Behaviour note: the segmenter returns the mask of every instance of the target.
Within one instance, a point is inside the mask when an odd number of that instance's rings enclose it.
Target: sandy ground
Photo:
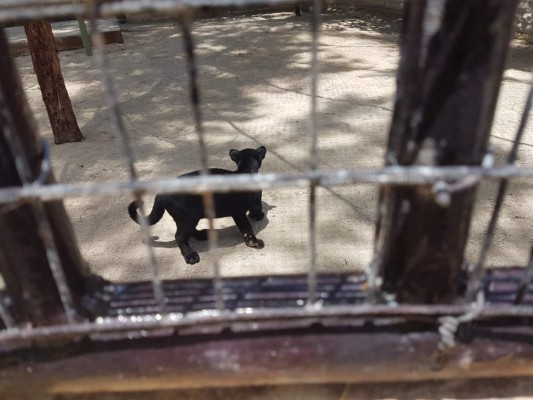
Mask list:
[[[197,44],[204,118],[211,166],[234,168],[227,152],[232,148],[267,146],[268,152],[262,170],[266,172],[293,172],[305,166],[308,118],[310,106],[309,53],[310,36],[308,15],[298,19],[288,12],[207,19],[196,23],[194,29]],[[384,146],[391,117],[398,55],[397,19],[349,13],[324,15],[320,43],[321,78],[319,90],[319,143],[320,169],[376,167],[383,165]],[[107,46],[112,72],[142,179],[170,177],[199,168],[198,146],[188,98],[188,83],[180,32],[175,22],[167,20],[127,23],[123,28],[125,44]],[[83,143],[53,146],[54,171],[60,182],[116,182],[128,179],[116,140],[116,132],[107,113],[95,61],[78,50],[60,53],[63,71],[79,124],[86,139]],[[307,261],[307,190],[270,190],[263,195],[268,217],[254,227],[267,246],[259,251],[245,247],[231,219],[219,220],[222,270],[226,276],[304,272]],[[121,281],[146,279],[150,276],[138,227],[125,213],[130,197],[121,196],[112,198],[67,200],[66,204],[84,256],[92,269],[107,278]],[[376,189],[370,185],[336,189],[337,197],[320,189],[318,200],[319,268],[331,272],[361,269],[370,261],[376,213]],[[533,185],[523,181],[512,184],[498,229],[489,265],[525,264],[532,239]],[[498,163],[502,163],[516,129],[526,94],[529,67],[533,59],[533,48],[515,43],[508,63],[491,140]],[[155,252],[164,278],[210,277],[212,267],[205,242],[191,241],[203,260],[193,267],[185,264],[174,242],[175,225],[167,214],[151,231],[156,238]],[[51,140],[51,132],[29,56],[17,58],[29,99],[44,137]],[[495,185],[484,185],[480,192],[468,250],[469,259],[475,258],[493,203]],[[533,166],[533,127],[530,123],[520,154],[520,165]]]

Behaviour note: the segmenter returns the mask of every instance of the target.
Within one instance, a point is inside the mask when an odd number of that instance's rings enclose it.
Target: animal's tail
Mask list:
[[[153,208],[151,212],[147,217],[149,225],[153,225],[157,223],[162,217],[165,211],[165,209],[161,202],[160,197],[156,196]],[[139,214],[137,213],[137,209],[139,205],[137,201],[133,201],[128,207],[128,212],[132,220],[140,224]]]

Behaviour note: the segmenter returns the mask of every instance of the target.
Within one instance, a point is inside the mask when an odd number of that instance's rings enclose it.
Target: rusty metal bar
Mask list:
[[[286,323],[299,320],[308,321],[310,325],[318,320],[326,320],[330,318],[368,319],[372,318],[401,319],[416,321],[436,322],[439,317],[448,316],[461,316],[470,310],[470,305],[435,305],[431,306],[417,305],[400,305],[393,307],[386,305],[363,305],[355,307],[350,305],[338,305],[318,308],[312,307],[257,308],[244,308],[233,311],[225,310],[204,310],[185,314],[181,313],[166,313],[162,315],[138,315],[98,318],[93,322],[84,322],[66,325],[57,325],[42,327],[15,329],[0,331],[0,342],[20,341],[25,342],[45,337],[49,340],[62,338],[83,337],[93,334],[113,333],[146,330],[156,330],[164,328],[172,328],[181,329],[189,327],[215,326],[226,327],[234,323],[255,323],[267,321],[280,321]],[[533,317],[533,308],[526,305],[491,305],[484,308],[477,317],[477,321],[487,321],[503,318],[507,320]],[[249,330],[254,330],[252,325]]]
[[[450,397],[456,397],[457,383],[469,378],[489,379],[511,377],[531,378],[533,347],[530,343],[510,343],[500,338],[476,340],[471,346],[462,346],[454,350],[446,361],[435,358],[434,350],[439,336],[430,332],[416,332],[411,334],[391,333],[315,333],[311,331],[294,336],[280,334],[263,337],[249,337],[229,336],[183,343],[183,338],[177,338],[171,342],[149,348],[106,348],[57,361],[26,361],[20,366],[8,366],[2,371],[4,380],[0,393],[4,398],[24,398],[15,394],[17,389],[28,395],[38,393],[69,397],[84,397],[82,393],[123,393],[118,398],[125,398],[129,394],[144,392],[149,396],[155,390],[218,388],[208,398],[218,397],[227,388],[300,384],[369,384],[375,387],[387,382],[412,382],[416,386],[430,382],[435,383],[456,380],[449,388]],[[530,392],[505,391],[500,387],[500,394],[526,395]],[[382,397],[387,398],[397,396],[397,390]],[[225,398],[235,398],[235,391],[230,391]],[[479,398],[488,397],[487,388]],[[354,392],[349,397],[359,398]],[[125,346],[128,342],[117,342]]]
[[[317,116],[317,99],[319,72],[318,53],[320,21],[320,13],[322,4],[322,0],[313,0],[313,7],[311,29],[312,38],[311,45],[311,103],[309,120],[310,124],[308,139],[308,167],[310,172],[316,171],[318,167],[317,136],[318,123]],[[308,278],[308,301],[310,305],[314,304],[317,300],[317,273],[316,258],[317,254],[316,233],[316,183],[311,181],[309,189],[308,217],[309,237],[308,251],[309,255]]]
[[[487,258],[489,254],[499,215],[505,196],[508,184],[508,180],[505,179],[500,182],[494,209],[487,231],[480,254],[478,262],[471,273],[466,294],[466,298],[471,304],[470,310],[458,317],[453,316],[449,316],[441,318],[441,326],[439,330],[442,339],[438,347],[442,350],[448,349],[455,346],[455,338],[459,325],[470,322],[478,318],[485,306],[485,298],[482,286],[482,276]],[[532,75],[530,88],[525,105],[512,147],[507,160],[507,164],[511,166],[515,163],[518,153],[518,148],[522,138],[527,122],[533,98],[533,73]],[[525,296],[529,287],[531,280],[531,265],[526,268],[523,280],[517,291],[515,299],[515,304],[520,304]],[[463,190],[477,183],[475,180],[465,178],[462,182],[459,182],[454,185],[447,185],[448,189],[447,198],[451,199],[450,195],[454,186],[456,191]],[[449,203],[448,199],[444,203]],[[533,248],[531,255],[533,258]],[[531,260],[529,264],[533,264]]]
[[[234,7],[240,8],[267,5],[272,6],[294,4],[294,0],[123,0],[119,2],[111,0],[98,1],[101,5],[97,17],[109,17],[124,14],[139,14],[152,13],[171,14],[178,16],[186,16],[191,9],[198,9],[204,6],[213,8]],[[1,1],[0,6],[0,23],[62,17],[90,18],[94,0],[79,0],[75,5],[67,0],[53,1],[41,0],[33,1],[24,0],[22,1]],[[357,0],[346,0],[355,2]]]
[[[32,204],[32,209],[37,223],[39,234],[43,242],[50,268],[57,286],[57,288],[65,313],[68,322],[72,323],[77,320],[77,313],[74,307],[74,303],[71,291],[68,287],[56,244],[53,236],[53,232],[42,202],[37,201]]]
[[[41,239],[45,249],[46,255],[58,292],[68,322],[75,322],[77,313],[74,304],[73,298],[65,277],[61,261],[55,241],[53,231],[49,220],[41,200],[37,200],[31,203],[31,208],[38,226],[38,233]],[[14,158],[16,170],[23,186],[31,186],[35,187],[39,186],[47,180],[50,170],[50,164],[47,158],[49,155],[49,150],[46,145],[43,146],[44,152],[43,159],[35,181],[33,181],[33,175],[32,170],[23,146],[13,127],[15,126],[12,120],[12,116],[7,110],[7,104],[3,104],[5,100],[2,95],[1,100],[2,106],[6,109],[2,116],[3,121],[5,125],[3,129],[8,148]]]
[[[72,322],[76,320],[77,313],[74,306],[72,295],[66,280],[51,226],[47,216],[42,202],[39,200],[32,202],[31,207],[37,223],[39,236],[40,236],[45,247],[46,255],[64,310],[67,321]],[[37,180],[33,184],[30,180],[32,175],[29,164],[21,145],[15,135],[9,138],[11,150],[15,156],[17,169],[24,185],[38,186],[40,181],[46,180],[50,168],[48,162],[42,163],[46,166],[39,173]]]
[[[441,181],[456,181],[472,176],[482,179],[500,180],[505,179],[533,179],[533,168],[503,167],[488,168],[480,167],[456,166],[433,167],[425,166],[414,166],[408,167],[393,166],[384,168],[368,169],[321,171],[295,174],[276,173],[247,175],[189,177],[129,182],[90,184],[81,183],[75,184],[52,184],[44,186],[13,187],[0,189],[0,205],[39,197],[44,201],[96,196],[111,196],[139,192],[155,194],[160,193],[175,193],[202,194],[210,191],[222,193],[237,191],[265,190],[287,188],[307,188],[313,180],[318,186],[341,186],[357,184],[371,184],[383,186],[408,186],[429,185]]]
[[[191,23],[190,16],[181,20],[185,50],[187,58],[187,63],[189,75],[190,93],[196,130],[197,134],[201,160],[201,176],[206,178],[209,174],[208,154],[205,139],[205,132],[203,126],[200,103],[200,95],[198,81],[198,75],[197,64],[194,49],[194,43],[191,30]],[[205,213],[208,220],[208,235],[209,255],[211,256],[213,265],[213,282],[217,306],[221,311],[224,307],[224,300],[222,290],[222,281],[220,267],[220,262],[218,252],[218,234],[214,227],[214,220],[216,216],[213,192],[207,191],[202,195]]]
[[[508,179],[504,179],[500,181],[496,198],[493,212],[487,229],[478,261],[471,274],[467,295],[468,300],[472,300],[480,289],[483,272],[492,243],[501,209],[509,183]],[[518,128],[516,132],[514,142],[507,158],[507,166],[514,166],[517,159],[519,146],[526,128],[533,102],[533,75],[532,73],[530,87]]]
[[[101,79],[105,90],[106,100],[111,118],[118,134],[118,141],[120,149],[125,160],[131,184],[138,181],[138,175],[134,163],[135,163],[133,153],[117,97],[109,71],[107,59],[104,52],[105,43],[103,34],[99,28],[98,22],[96,18],[98,4],[94,3],[94,8],[90,16],[92,42],[95,46],[95,57],[101,72]],[[164,294],[158,266],[153,247],[153,240],[151,235],[141,191],[132,191],[139,207],[141,231],[144,243],[147,245],[147,254],[153,285],[154,297],[160,309],[163,310],[165,305]]]
[[[6,328],[11,329],[16,328],[17,325],[15,320],[9,311],[4,303],[4,298],[0,297],[0,319],[3,323]]]
[[[523,302],[525,295],[526,295],[530,285],[533,283],[533,247],[532,245],[529,262],[524,272],[524,275],[522,280],[517,291],[515,300],[514,304],[520,304]]]

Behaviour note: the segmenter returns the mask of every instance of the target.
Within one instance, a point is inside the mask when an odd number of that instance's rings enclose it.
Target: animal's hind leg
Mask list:
[[[200,240],[204,241],[208,239],[208,231],[207,229],[199,230],[195,229],[191,234],[191,236],[198,240]]]
[[[250,208],[248,216],[252,219],[256,221],[259,221],[263,219],[265,215],[263,211],[262,210],[262,192],[257,192],[252,195],[252,204],[254,204]]]
[[[189,244],[189,239],[193,234],[196,230],[196,226],[199,221],[189,221],[183,222],[179,221],[181,222],[176,222],[177,227],[177,231],[175,237],[177,244],[187,264],[195,264],[199,262],[200,258],[197,252],[192,249]]]

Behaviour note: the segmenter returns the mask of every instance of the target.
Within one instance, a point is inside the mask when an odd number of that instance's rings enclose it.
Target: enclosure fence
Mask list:
[[[468,164],[418,165],[401,159],[403,149],[392,157],[396,139],[392,132],[406,120],[409,107],[405,99],[416,98],[411,84],[424,74],[412,71],[425,63],[430,64],[427,80],[436,87],[435,98],[447,95],[437,91],[439,75],[451,63],[452,57],[424,61],[423,54],[431,49],[435,12],[440,23],[464,12],[486,8],[487,25],[497,26],[493,41],[504,43],[504,47],[495,46],[486,68],[499,70],[489,63],[505,58],[511,33],[514,2],[505,0],[465,1],[462,6],[451,0],[407,1],[398,87],[386,165],[382,168],[318,170],[317,138],[320,134],[317,109],[317,94],[320,75],[319,45],[321,0],[312,1],[311,32],[311,96],[309,118],[307,171],[293,174],[265,173],[254,175],[210,176],[207,146],[209,135],[203,127],[202,106],[192,28],[194,13],[202,7],[219,8],[294,4],[286,0],[124,0],[120,1],[2,0],[0,4],[0,23],[20,23],[37,19],[74,17],[90,19],[92,40],[110,115],[118,136],[118,142],[129,176],[128,182],[71,184],[50,183],[50,149],[44,144],[37,174],[31,167],[25,147],[17,133],[17,114],[2,84],[0,126],[22,185],[4,185],[0,190],[0,217],[29,204],[34,216],[65,317],[61,323],[34,324],[30,321],[21,321],[12,311],[14,304],[7,291],[0,300],[0,317],[4,327],[0,332],[0,347],[16,344],[20,349],[36,340],[70,339],[88,337],[97,340],[98,335],[143,332],[143,337],[167,327],[179,331],[186,328],[233,327],[255,332],[258,323],[276,323],[278,328],[295,327],[299,323],[341,325],[349,321],[432,321],[439,330],[439,351],[455,347],[458,328],[472,322],[499,327],[527,327],[526,337],[533,339],[531,324],[533,316],[533,251],[526,267],[489,270],[485,267],[510,179],[533,179],[533,168],[516,167],[519,147],[526,129],[533,100],[533,79],[506,166],[495,167],[489,151]],[[189,77],[189,90],[201,159],[202,175],[195,177],[140,181],[131,144],[109,69],[103,36],[98,23],[98,18],[139,13],[158,13],[176,16],[181,27]],[[392,239],[391,226],[400,226],[392,204],[405,193],[396,190],[412,190],[415,196],[419,187],[426,188],[437,211],[457,205],[456,196],[471,193],[482,179],[499,181],[497,196],[478,259],[470,269],[463,270],[465,282],[454,274],[453,286],[465,286],[450,295],[455,301],[403,301],[396,291],[398,281],[386,266]],[[283,188],[309,188],[308,211],[308,266],[306,276],[270,277],[267,284],[280,287],[279,291],[257,297],[264,302],[236,300],[253,285],[267,285],[260,278],[226,279],[221,276],[217,234],[214,228],[214,193],[278,189]],[[122,296],[123,285],[107,283],[91,293],[84,293],[84,305],[95,311],[103,303],[102,311],[82,312],[66,276],[69,266],[63,264],[45,205],[49,202],[70,198],[114,196],[128,194],[140,203],[141,230],[151,274],[151,294],[144,287],[132,285],[129,292]],[[317,273],[316,189],[369,183],[380,187],[379,224],[375,242],[374,258],[364,273],[339,276]],[[209,224],[209,250],[213,265],[212,282],[165,282],[161,279],[143,201],[145,194],[182,193],[202,195]],[[177,295],[202,286],[211,297],[187,308],[172,302]],[[445,36],[442,53],[451,53],[465,31],[459,31],[459,39]],[[429,97],[423,98],[422,119],[434,109]],[[485,114],[485,130],[490,130],[493,109]],[[13,70],[12,59],[2,53],[3,63]],[[490,83],[500,86],[501,69]],[[408,140],[397,148],[408,149]],[[497,97],[497,89],[493,90],[493,103]],[[450,122],[443,130],[454,129]]]

